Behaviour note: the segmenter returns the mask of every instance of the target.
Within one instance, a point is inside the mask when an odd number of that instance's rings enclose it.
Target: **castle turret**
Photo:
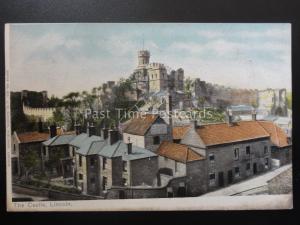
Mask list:
[[[142,68],[149,64],[150,56],[150,52],[146,50],[142,50],[138,52],[138,67],[141,68]]]

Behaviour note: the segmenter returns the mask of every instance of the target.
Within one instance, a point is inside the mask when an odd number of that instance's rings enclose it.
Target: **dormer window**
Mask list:
[[[153,144],[156,145],[160,144],[160,137],[158,136],[154,136],[153,139]]]

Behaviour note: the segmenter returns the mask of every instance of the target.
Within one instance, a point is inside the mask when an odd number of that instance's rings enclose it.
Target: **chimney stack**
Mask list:
[[[38,122],[38,132],[42,133],[43,131],[43,124],[41,120],[41,117]]]
[[[53,137],[57,136],[57,129],[56,124],[52,124],[54,125],[50,125],[50,138],[54,138]]]
[[[231,126],[233,125],[233,116],[232,109],[228,109],[227,113],[228,111],[228,125]]]
[[[196,123],[199,122],[195,119],[194,121],[193,119],[193,126],[195,130],[198,128],[198,124]]]
[[[108,142],[111,146],[112,145],[118,141],[119,139],[119,134],[117,130],[109,130],[109,133]]]
[[[82,134],[81,133],[81,125],[79,124],[75,124],[75,129],[76,135]]]
[[[89,137],[94,136],[92,135],[96,135],[96,129],[94,125],[93,124],[92,122],[90,126],[88,123],[87,132]]]
[[[256,115],[256,110],[254,108],[252,111],[252,120],[255,121],[257,120]]]
[[[105,141],[108,137],[108,128],[104,127],[101,132],[101,135]]]

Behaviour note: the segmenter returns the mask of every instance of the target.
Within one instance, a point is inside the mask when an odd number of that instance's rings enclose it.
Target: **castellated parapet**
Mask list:
[[[30,116],[34,116],[39,118],[43,121],[46,121],[52,117],[53,117],[53,113],[55,110],[55,108],[34,108],[27,106],[23,104],[23,111],[25,115]]]

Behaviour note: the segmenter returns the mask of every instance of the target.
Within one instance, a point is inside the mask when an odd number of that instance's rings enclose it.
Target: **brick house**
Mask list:
[[[278,126],[273,122],[269,121],[259,121],[259,124],[270,134],[271,140],[271,153],[272,161],[278,166],[284,165],[292,162],[292,144],[290,139],[284,131]]]
[[[171,128],[159,115],[155,114],[147,114],[145,115],[140,115],[134,118],[127,122],[125,127],[123,131],[123,141],[126,143],[131,142],[135,146],[151,150],[151,151],[155,152],[163,140],[171,141],[172,137]]]
[[[193,149],[198,149],[199,152],[205,155],[207,163],[207,186],[209,191],[245,179],[254,175],[271,169],[271,154],[270,147],[271,145],[269,133],[260,125],[258,121],[249,121],[233,122],[229,121],[228,123],[211,124],[198,126],[195,122],[193,127],[188,131],[181,141],[181,143],[189,146]]]

